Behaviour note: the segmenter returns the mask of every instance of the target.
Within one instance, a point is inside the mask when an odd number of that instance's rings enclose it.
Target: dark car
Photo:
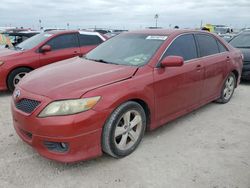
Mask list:
[[[232,46],[241,50],[244,56],[243,64],[242,77],[243,80],[247,80],[250,81],[250,31],[245,31],[236,36],[229,42]]]
[[[15,46],[20,43],[33,36],[37,34],[39,34],[39,32],[19,32],[15,33],[3,33],[6,35],[10,38],[11,41],[13,46]]]

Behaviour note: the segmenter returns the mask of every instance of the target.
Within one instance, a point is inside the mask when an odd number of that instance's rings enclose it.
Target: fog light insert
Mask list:
[[[51,151],[60,152],[60,153],[67,152],[69,148],[68,143],[60,142],[54,142],[48,141],[44,141],[44,144],[47,149]]]

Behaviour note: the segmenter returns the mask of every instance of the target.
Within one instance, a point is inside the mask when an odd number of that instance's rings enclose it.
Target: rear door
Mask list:
[[[154,73],[155,86],[154,84],[155,94],[156,117],[160,122],[161,124],[166,122],[166,120],[177,113],[181,112],[186,110],[194,105],[198,105],[201,99],[201,90],[203,86],[204,70],[202,62],[197,58],[198,56],[197,49],[193,34],[185,34],[176,38],[168,48],[161,59],[167,56],[175,55],[176,56],[182,56],[184,59],[184,65],[180,67],[155,68]]]
[[[93,33],[94,34],[81,33],[77,36],[79,37],[80,49],[82,55],[84,55],[89,52],[89,51],[93,49],[104,41],[104,39],[103,39],[99,36]]]
[[[198,45],[199,53],[205,69],[204,86],[202,91],[202,99],[205,100],[209,100],[213,98],[218,95],[221,90],[222,84],[226,76],[227,64],[228,64],[230,59],[229,57],[229,53],[225,46],[218,40],[216,38],[209,34],[195,34],[195,37]]]
[[[40,53],[40,66],[42,66],[59,61],[66,59],[71,58],[75,56],[79,56],[81,54],[80,51],[78,39],[76,33],[71,33],[73,34],[63,34],[54,37],[47,42],[46,45],[50,45],[52,50],[48,52],[42,53]]]

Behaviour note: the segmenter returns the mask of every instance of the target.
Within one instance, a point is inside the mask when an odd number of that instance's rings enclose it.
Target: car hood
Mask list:
[[[48,66],[43,67],[31,72],[20,82],[19,87],[29,92],[39,95],[45,96],[55,100],[61,99],[78,98],[87,92],[94,89],[110,84],[127,79],[133,76],[137,69],[137,67],[108,64],[91,61],[77,57],[74,58],[55,63]]]
[[[17,55],[21,55],[23,52],[24,51],[19,51],[11,49],[5,48],[1,48],[0,51],[0,58],[4,58],[8,56],[13,56],[13,54],[16,58]]]
[[[242,51],[240,52],[242,52],[244,56],[244,60],[242,61],[246,62],[250,62],[250,48],[240,48],[238,49]]]

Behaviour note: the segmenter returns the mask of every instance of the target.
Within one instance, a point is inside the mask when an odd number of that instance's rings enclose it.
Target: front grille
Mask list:
[[[15,107],[16,105],[17,110],[18,108],[19,110],[29,114],[33,112],[35,109],[40,103],[39,101],[28,99],[21,99],[20,101],[16,102]]]

